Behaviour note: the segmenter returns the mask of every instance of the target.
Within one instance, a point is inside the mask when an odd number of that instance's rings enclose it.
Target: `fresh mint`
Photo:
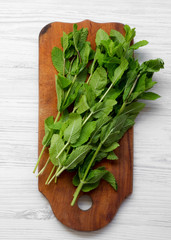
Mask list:
[[[34,171],[36,170],[45,148],[49,147],[49,157],[38,175],[43,174],[50,161],[53,165],[52,169],[45,183],[50,184],[55,178],[55,182],[63,171],[75,171],[76,173],[73,179],[73,185],[77,187],[73,195],[72,206],[75,204],[80,191],[88,192],[98,187],[102,179],[109,183],[114,190],[117,191],[117,180],[112,173],[103,167],[96,168],[96,163],[105,158],[110,161],[120,161],[114,152],[119,146],[119,141],[127,131],[130,128],[135,124],[136,117],[145,106],[142,100],[155,100],[161,96],[149,90],[157,83],[153,79],[154,73],[164,68],[164,64],[163,60],[159,58],[150,60],[140,64],[138,59],[134,59],[133,54],[135,50],[148,44],[147,40],[143,40],[133,44],[132,41],[136,34],[135,28],[131,29],[128,25],[124,25],[125,36],[113,29],[107,34],[103,29],[99,29],[96,34],[96,51],[92,50],[90,43],[87,41],[88,29],[84,28],[79,29],[75,23],[73,26],[73,32],[69,33],[63,33],[61,40],[63,50],[55,47],[51,50],[52,62],[58,73],[55,77],[55,81],[57,98],[57,108],[58,112],[55,119],[51,116],[45,120],[45,135],[42,142],[43,147]]]

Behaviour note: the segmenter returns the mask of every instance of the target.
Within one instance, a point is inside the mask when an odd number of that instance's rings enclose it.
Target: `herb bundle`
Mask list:
[[[148,91],[157,83],[151,79],[154,73],[164,67],[164,62],[160,59],[149,60],[141,64],[133,57],[133,52],[139,48],[148,44],[148,42],[144,40],[131,45],[131,43],[136,34],[135,29],[131,29],[128,25],[124,25],[125,33],[125,37],[119,32],[112,29],[109,35],[103,30],[99,29],[96,34],[96,50],[93,51],[90,44],[87,40],[88,32],[87,28],[78,29],[75,23],[72,32],[68,34],[64,33],[61,42],[64,51],[54,46],[51,54],[53,64],[59,74],[55,76],[57,99],[57,115],[55,121],[53,116],[48,117],[45,121],[45,135],[42,142],[43,147],[34,170],[35,172],[46,147],[49,147],[49,157],[38,175],[43,174],[48,164],[51,162],[53,167],[47,179],[45,184],[50,184],[54,179],[55,183],[63,171],[77,171],[72,182],[77,187],[72,199],[71,206],[75,204],[80,191],[88,192],[98,187],[102,178],[106,181],[117,191],[117,184],[115,176],[103,167],[95,168],[95,164],[105,158],[111,161],[119,159],[113,151],[119,146],[119,141],[128,129],[132,127],[139,112],[144,108],[145,104],[141,100],[154,100],[160,97],[158,94]]]

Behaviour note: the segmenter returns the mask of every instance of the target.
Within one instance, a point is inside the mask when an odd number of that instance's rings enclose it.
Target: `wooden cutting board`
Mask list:
[[[42,176],[40,176],[38,182],[39,190],[48,200],[57,219],[70,228],[82,231],[91,231],[99,229],[108,224],[113,218],[123,200],[132,192],[133,172],[133,129],[130,129],[120,141],[120,147],[115,152],[120,159],[116,161],[103,160],[99,165],[105,165],[107,169],[114,174],[118,183],[118,190],[116,193],[108,183],[102,180],[98,188],[86,194],[92,198],[92,207],[86,211],[81,210],[76,203],[73,208],[70,206],[75,188],[72,184],[73,173],[64,172],[59,178],[56,185],[53,181],[50,185],[46,186],[45,182],[52,168],[52,163],[49,164]],[[55,74],[57,73],[52,64],[51,57],[51,51],[54,46],[61,48],[61,44],[60,39],[64,31],[67,33],[71,32],[73,28],[73,24],[69,23],[54,22],[47,25],[41,30],[39,37],[39,154],[42,147],[42,139],[44,135],[44,120],[49,116],[56,116],[57,112],[57,102],[55,88]],[[78,23],[78,28],[87,27],[89,31],[88,39],[91,43],[92,48],[95,49],[95,38],[97,30],[100,28],[104,29],[108,34],[111,29],[115,29],[124,34],[123,24],[117,23],[97,23],[87,20]],[[43,167],[48,157],[48,150],[46,150],[39,165],[39,170]],[[83,195],[84,193],[79,194]]]

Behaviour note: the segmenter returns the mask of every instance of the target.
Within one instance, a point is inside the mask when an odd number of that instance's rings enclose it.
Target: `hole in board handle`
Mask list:
[[[89,210],[92,206],[93,203],[91,197],[87,195],[84,195],[79,198],[77,203],[79,208],[84,211],[85,211]]]

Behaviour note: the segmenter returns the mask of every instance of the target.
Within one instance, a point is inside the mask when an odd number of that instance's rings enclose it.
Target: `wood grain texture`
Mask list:
[[[109,239],[126,240],[155,240],[170,240],[171,232],[171,146],[171,70],[170,66],[171,58],[171,0],[147,0],[142,1],[132,0],[107,0],[75,1],[65,0],[0,0],[0,114],[0,197],[0,239],[7,240],[52,240],[56,239],[77,240],[90,238],[94,240],[105,240]],[[140,114],[134,128],[134,176],[133,193],[124,201],[114,219],[103,229],[93,232],[78,232],[66,227],[56,220],[46,199],[37,189],[37,179],[32,173],[38,154],[37,142],[38,134],[38,35],[43,26],[51,22],[78,22],[86,19],[90,19],[96,22],[122,22],[136,28],[137,34],[135,42],[144,39],[149,40],[149,45],[136,51],[135,57],[139,58],[140,62],[151,58],[162,57],[165,62],[165,69],[153,76],[158,83],[153,90],[163,96],[155,102],[147,102],[145,109]]]
[[[111,186],[104,181],[102,181],[97,189],[85,194],[90,196],[93,203],[91,208],[86,211],[81,210],[76,203],[72,208],[70,204],[73,198],[73,194],[76,188],[72,184],[72,179],[75,173],[64,172],[59,178],[56,185],[53,181],[49,186],[45,185],[46,180],[52,168],[51,163],[43,174],[39,178],[39,189],[46,197],[49,201],[56,217],[65,225],[76,230],[87,231],[93,231],[101,228],[107,225],[113,218],[122,202],[132,191],[133,167],[133,129],[130,129],[125,135],[120,142],[120,146],[116,153],[119,158],[119,161],[111,161],[103,160],[100,166],[105,166],[109,171],[113,173],[116,178],[118,185],[118,190],[116,193]],[[64,30],[67,34],[73,30],[73,24],[67,23],[54,22],[45,26],[41,31],[39,37],[39,153],[41,152],[42,146],[42,141],[44,134],[44,121],[48,116],[52,116],[56,117],[57,111],[57,103],[55,87],[55,75],[57,73],[52,64],[51,55],[51,51],[54,46],[61,48],[61,39]],[[87,20],[78,23],[78,29],[87,27],[89,31],[87,40],[90,41],[92,47],[95,51],[95,38],[97,30],[101,28],[105,30],[109,34],[111,29],[115,29],[124,34],[123,24],[119,23],[97,23]],[[43,167],[47,160],[48,156],[48,150],[42,157],[41,163],[39,165],[39,170]]]

